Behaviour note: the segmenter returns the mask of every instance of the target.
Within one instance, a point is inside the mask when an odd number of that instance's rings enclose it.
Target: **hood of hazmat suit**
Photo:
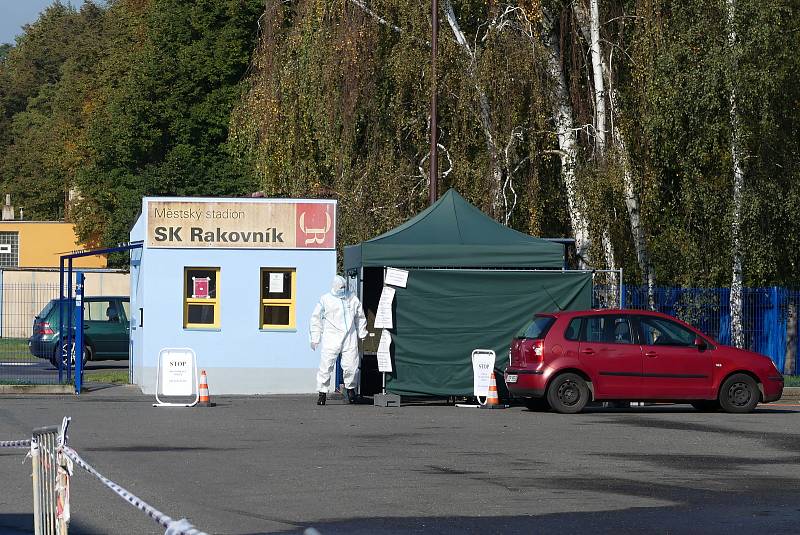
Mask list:
[[[341,298],[345,297],[346,291],[346,282],[344,278],[338,275],[333,278],[331,289],[331,293],[334,297]]]

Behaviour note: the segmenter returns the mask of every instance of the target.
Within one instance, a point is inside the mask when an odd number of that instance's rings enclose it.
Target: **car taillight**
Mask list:
[[[41,322],[36,325],[36,329],[35,334],[44,335],[50,335],[55,334],[50,325],[49,322]]]
[[[528,357],[533,357],[526,359],[531,363],[537,365],[543,361],[544,348],[542,339],[537,339],[532,341],[531,351]]]
[[[512,365],[523,368],[530,367],[537,367],[543,360],[543,340],[539,339],[521,339],[515,341],[512,347]]]

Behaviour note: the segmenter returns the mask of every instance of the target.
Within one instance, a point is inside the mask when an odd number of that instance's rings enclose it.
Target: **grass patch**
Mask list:
[[[0,379],[0,385],[12,385],[16,386],[23,385],[29,385],[38,384],[25,379]]]
[[[800,376],[796,375],[792,376],[788,375],[784,375],[784,387],[800,387]]]
[[[18,362],[22,361],[37,362],[41,360],[30,353],[27,339],[21,338],[0,338],[0,362]]]
[[[0,352],[28,352],[28,342],[26,338],[0,338]]]
[[[89,373],[84,373],[84,378],[83,382],[86,383],[92,382],[93,383],[122,384],[128,384],[129,375],[127,370],[113,370],[111,371],[101,371]]]

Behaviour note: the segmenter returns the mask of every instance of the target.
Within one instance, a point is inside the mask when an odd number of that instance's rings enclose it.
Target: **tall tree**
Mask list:
[[[743,274],[743,256],[741,234],[743,193],[745,176],[744,165],[745,156],[742,141],[742,131],[737,102],[737,63],[734,59],[728,75],[728,82],[731,130],[730,152],[733,170],[732,191],[732,210],[731,233],[732,275],[730,297],[731,325],[731,334],[732,342],[736,347],[743,348],[745,343],[743,325],[743,300],[742,296]],[[727,40],[728,52],[731,58],[735,58],[737,45],[736,18],[736,0],[726,0],[727,27]]]
[[[116,25],[111,36],[111,49],[103,65],[105,82],[98,105],[89,118],[84,148],[91,156],[76,176],[82,196],[78,208],[77,224],[81,237],[96,236],[103,244],[125,240],[140,208],[142,195],[244,195],[256,190],[255,178],[246,165],[232,156],[227,147],[230,114],[240,95],[240,82],[246,71],[255,42],[257,22],[263,6],[259,0],[194,1],[158,0],[142,3],[131,0],[122,0],[111,5],[109,15]]]
[[[585,204],[578,185],[575,171],[578,163],[578,143],[573,111],[564,70],[564,63],[561,58],[562,54],[558,29],[558,20],[547,10],[543,11],[543,34],[545,45],[548,72],[555,90],[555,95],[553,99],[554,117],[561,167],[560,171],[565,190],[572,230],[576,243],[576,251],[578,267],[584,269],[590,265],[590,246],[589,225],[587,220]]]

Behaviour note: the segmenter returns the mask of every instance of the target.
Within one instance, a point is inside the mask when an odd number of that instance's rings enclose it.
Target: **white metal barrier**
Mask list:
[[[165,535],[208,535],[183,518],[176,520],[165,514],[104,476],[82,458],[75,450],[68,446],[66,432],[71,418],[65,417],[60,426],[51,426],[34,429],[31,440],[0,441],[0,448],[28,449],[32,464],[34,529],[36,535],[67,535],[70,517],[70,481],[73,471],[73,463],[97,478],[105,485],[125,501],[146,514],[165,529]]]

